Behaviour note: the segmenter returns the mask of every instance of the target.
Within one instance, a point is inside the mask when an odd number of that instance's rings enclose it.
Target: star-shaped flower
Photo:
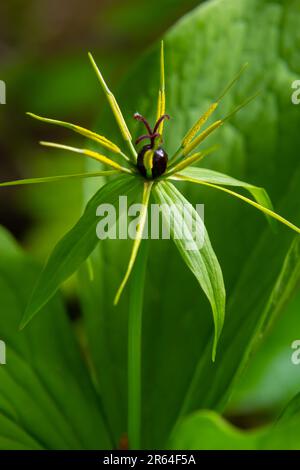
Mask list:
[[[269,219],[274,218],[299,233],[300,229],[273,211],[269,197],[264,189],[211,170],[195,166],[214,149],[196,151],[202,142],[255,97],[249,98],[224,118],[216,121],[202,130],[209,118],[217,108],[222,98],[237,81],[246,66],[241,69],[220,96],[196,122],[183,138],[176,153],[170,157],[163,145],[163,131],[165,121],[169,119],[166,109],[164,63],[164,50],[162,42],[160,62],[160,86],[158,97],[156,124],[152,128],[144,117],[137,113],[133,117],[144,124],[147,132],[136,139],[135,144],[115,98],[108,87],[91,54],[89,57],[108,101],[128,149],[128,154],[102,135],[70,123],[49,119],[28,113],[32,117],[47,123],[65,127],[95,142],[101,147],[115,155],[115,160],[98,152],[84,148],[76,148],[56,143],[40,142],[45,146],[66,150],[84,155],[96,160],[110,169],[110,170],[45,178],[38,178],[2,183],[1,186],[51,182],[73,178],[82,178],[114,175],[117,177],[100,188],[88,204],[83,215],[74,227],[59,243],[54,250],[40,277],[22,321],[22,326],[26,325],[54,294],[62,282],[70,276],[89,256],[98,242],[96,235],[96,209],[100,203],[115,202],[119,195],[128,194],[138,191],[139,187],[143,186],[142,209],[129,263],[124,277],[115,298],[117,304],[132,271],[141,244],[150,198],[152,194],[156,201],[165,207],[177,205],[174,226],[170,227],[172,237],[181,255],[189,268],[193,272],[211,304],[215,327],[215,337],[212,356],[215,357],[217,343],[223,326],[225,310],[225,290],[221,269],[204,226],[194,208],[191,217],[202,224],[204,235],[203,245],[200,249],[186,250],[182,238],[178,237],[178,223],[184,223],[183,205],[189,203],[172,182],[185,181],[225,192],[253,206],[265,214]],[[253,200],[233,190],[229,187],[240,187],[249,191]],[[139,148],[140,143],[146,140],[150,141]],[[184,229],[189,230],[187,223]]]

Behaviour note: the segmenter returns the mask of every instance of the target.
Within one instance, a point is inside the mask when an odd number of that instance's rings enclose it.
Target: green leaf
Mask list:
[[[105,137],[86,129],[71,123],[61,121],[47,118],[36,115],[32,113],[26,113],[31,117],[46,123],[61,126],[69,129],[85,137],[94,141],[115,153],[120,154],[121,150]]]
[[[218,185],[232,186],[236,187],[240,187],[245,189],[249,191],[252,196],[253,196],[257,203],[273,211],[273,207],[270,199],[265,189],[250,184],[246,182],[241,181],[232,177],[219,172],[204,168],[190,167],[180,172],[180,175],[194,179]]]
[[[196,412],[181,420],[173,432],[167,447],[172,449],[203,450],[299,450],[300,448],[298,433],[300,418],[299,407],[300,397],[298,394],[292,401],[278,421],[273,425],[264,427],[258,430],[246,431],[242,431],[228,422],[215,412],[205,410]]]
[[[160,182],[155,186],[154,191],[157,201],[165,210],[167,205],[173,209],[174,219],[169,226],[170,231],[172,238],[185,262],[197,279],[201,287],[205,293],[211,305],[214,320],[215,330],[215,336],[213,348],[213,360],[215,360],[216,350],[217,344],[223,327],[225,312],[225,290],[222,273],[221,269],[216,256],[213,250],[202,220],[197,212],[177,189],[170,182]],[[191,240],[195,240],[195,235],[191,230],[192,225],[186,222],[187,208],[187,204],[191,212],[190,217],[197,228],[203,231],[203,245],[199,248],[196,246],[191,249],[187,248],[187,243],[191,243]],[[163,215],[166,222],[169,223],[168,213],[163,209]]]
[[[128,319],[128,440],[130,449],[136,450],[140,449],[141,431],[141,418],[142,388],[141,372],[142,370],[142,331],[143,309],[145,285],[145,276],[147,264],[148,250],[148,241],[142,240],[139,252],[137,256],[136,263],[133,269],[130,293],[130,299]]]
[[[231,399],[227,406],[227,414],[250,414],[258,410],[263,410],[270,416],[277,413],[300,389],[300,377],[297,371],[298,366],[292,363],[291,357],[293,353],[292,344],[299,337],[295,332],[299,331],[300,325],[299,311],[300,307],[300,293],[297,287],[297,280],[300,274],[300,239],[296,237],[286,261],[290,268],[286,270],[287,276],[282,278],[269,305],[269,313],[266,317],[264,341],[259,343],[255,349],[250,363],[236,384]],[[274,315],[279,317],[276,322],[270,329]],[[271,315],[274,306],[277,306],[275,312]],[[281,294],[285,291],[285,297]],[[268,320],[270,314],[270,326]],[[293,296],[296,287],[296,292]]]
[[[39,271],[37,267],[18,247],[6,231],[0,227],[0,285],[1,307],[0,323],[1,339],[6,344],[6,364],[0,366],[0,450],[14,449],[107,449],[113,446],[103,417],[100,401],[91,380],[74,337],[74,333],[60,299],[56,295],[43,310],[43,315],[21,332],[18,327],[22,314]]]
[[[86,156],[95,160],[99,163],[103,164],[120,172],[130,174],[133,172],[127,168],[120,165],[120,164],[100,153],[92,150],[81,148],[73,147],[59,143],[51,142],[40,141],[40,144],[46,147],[63,150],[67,150],[68,151]]]
[[[168,444],[168,448],[172,449],[199,450],[253,450],[257,449],[257,437],[256,433],[244,432],[238,429],[226,421],[216,413],[207,410],[196,412],[182,420],[173,433]]]
[[[172,449],[203,450],[300,450],[298,432],[300,421],[300,393],[291,400],[291,401],[275,424],[256,430],[246,431],[242,431],[228,422],[215,412],[203,410],[194,413],[181,420],[174,430],[167,447]]]
[[[22,328],[33,318],[55,293],[63,281],[64,281],[79,268],[82,263],[91,253],[99,241],[96,234],[96,228],[98,221],[96,214],[97,207],[102,203],[116,205],[119,195],[128,195],[136,192],[141,185],[140,181],[131,177],[121,176],[101,188],[92,198],[88,204],[82,216],[70,232],[68,232],[55,248],[50,257],[38,281],[24,315],[21,324]]]
[[[299,434],[300,418],[300,396],[298,393],[289,403],[275,424],[271,427],[269,432],[261,438],[259,444],[261,449],[274,450],[300,450]]]
[[[182,179],[192,183],[203,185],[212,188],[217,189],[241,200],[247,203],[262,212],[269,217],[281,222],[283,224],[287,226],[291,229],[300,234],[300,228],[296,226],[278,214],[266,207],[240,194],[228,189],[221,186],[206,182],[205,182],[200,179],[189,177],[184,177],[183,175]],[[176,178],[180,178],[179,176]]]

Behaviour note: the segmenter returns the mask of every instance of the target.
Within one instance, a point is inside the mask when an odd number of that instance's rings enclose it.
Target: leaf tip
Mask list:
[[[24,329],[28,324],[30,320],[30,319],[27,314],[27,308],[19,324],[19,328],[18,326],[19,331],[25,330]]]
[[[114,298],[113,303],[114,306],[117,306],[119,302],[121,295],[123,291],[123,285],[121,285],[118,290]]]
[[[217,342],[215,338],[212,351],[212,362],[215,363],[217,350]]]

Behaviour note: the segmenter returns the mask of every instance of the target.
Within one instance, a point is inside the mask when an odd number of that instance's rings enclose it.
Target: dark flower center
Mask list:
[[[149,139],[150,143],[143,146],[138,154],[137,167],[142,176],[149,179],[153,179],[162,175],[166,170],[168,162],[168,156],[164,149],[161,147],[162,137],[159,131],[160,126],[164,119],[169,119],[169,116],[165,114],[158,119],[153,129],[152,130],[147,120],[140,114],[135,113],[134,118],[144,123],[148,133],[139,137],[136,141],[136,145],[145,139]]]

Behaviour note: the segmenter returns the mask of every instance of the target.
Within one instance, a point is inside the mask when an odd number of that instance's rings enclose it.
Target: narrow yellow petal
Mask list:
[[[118,104],[114,96],[108,87],[94,59],[91,53],[89,53],[89,58],[104,92],[106,96],[119,127],[124,140],[126,141],[133,156],[135,160],[137,157],[136,151],[133,146],[132,141],[132,137],[126,123]]]
[[[184,176],[176,175],[176,179],[187,181],[198,184],[214,188],[227,193],[235,197],[240,199],[256,208],[262,212],[272,217],[293,230],[300,234],[300,228],[288,221],[278,214],[271,210],[246,197],[227,188],[202,181],[197,180],[193,178]]]
[[[125,275],[121,284],[118,290],[114,300],[114,306],[118,303],[121,295],[127,283],[133,268],[138,252],[141,242],[146,221],[147,214],[149,201],[153,182],[144,182],[144,188],[142,202],[142,208],[139,222],[135,239],[133,243],[133,246],[128,266]]]
[[[32,113],[26,113],[31,117],[40,121],[47,123],[56,125],[67,128],[94,141],[115,153],[124,156],[118,146],[109,140],[107,138],[85,128],[67,122],[51,119],[36,115]],[[129,158],[125,156],[125,158]]]
[[[99,153],[88,149],[81,149],[61,144],[41,141],[40,144],[44,146],[65,150],[81,154],[89,157],[94,159],[115,169],[119,171],[124,172],[131,174],[132,172],[128,169],[118,164],[118,163]]]

